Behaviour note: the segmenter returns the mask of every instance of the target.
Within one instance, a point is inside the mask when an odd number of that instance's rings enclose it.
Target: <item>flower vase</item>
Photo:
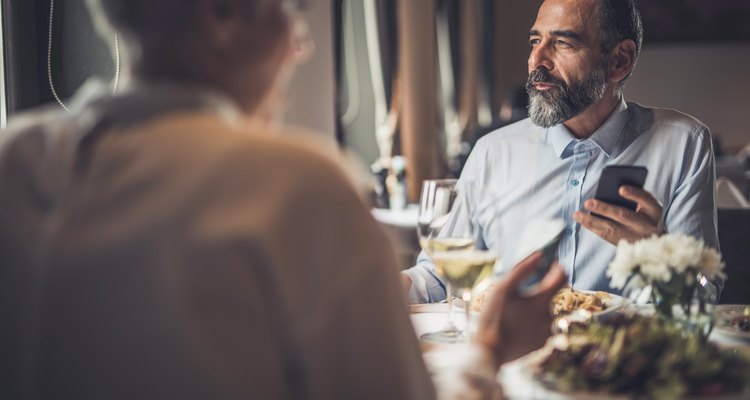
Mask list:
[[[686,334],[692,334],[706,339],[714,326],[713,307],[717,299],[717,289],[707,278],[690,269],[680,274],[676,274],[667,282],[648,281],[638,275],[634,275],[625,286],[622,294],[636,305],[651,304],[657,315],[680,326]]]

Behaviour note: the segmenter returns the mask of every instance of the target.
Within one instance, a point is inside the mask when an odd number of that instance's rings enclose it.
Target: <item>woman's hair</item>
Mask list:
[[[122,36],[128,47],[149,48],[147,47],[157,48],[168,42],[182,31],[188,23],[188,11],[193,0],[87,0],[87,4],[95,25],[101,33],[106,33],[114,29]]]

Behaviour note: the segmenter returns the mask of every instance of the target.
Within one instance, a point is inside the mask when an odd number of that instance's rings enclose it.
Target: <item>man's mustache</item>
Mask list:
[[[564,90],[568,87],[563,80],[552,75],[548,70],[544,69],[537,69],[529,73],[526,86],[527,90],[534,89],[533,86],[534,83],[542,83],[551,84],[555,85]]]

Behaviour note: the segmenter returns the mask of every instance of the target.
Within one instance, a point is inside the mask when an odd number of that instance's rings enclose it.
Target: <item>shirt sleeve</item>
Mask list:
[[[474,237],[476,248],[485,248],[481,230],[475,220],[475,206],[479,200],[480,192],[476,182],[479,169],[483,166],[479,158],[480,151],[475,148],[469,158],[457,184],[457,198],[450,217],[440,232],[440,236],[447,237],[455,236]],[[408,297],[410,303],[430,303],[442,301],[446,298],[446,289],[445,284],[435,271],[435,266],[423,250],[419,255],[416,264],[412,267],[401,272],[411,279],[411,284]]]
[[[416,265],[401,272],[411,279],[411,284],[408,296],[409,303],[413,304],[420,303],[430,303],[442,301],[446,298],[446,291],[445,286],[441,279],[436,274],[434,265],[426,254],[422,250],[418,257]]]
[[[692,148],[688,147],[685,156],[684,176],[682,181],[675,191],[671,202],[665,213],[665,226],[668,232],[678,232],[695,237],[702,240],[709,246],[719,249],[715,195],[715,164],[712,147],[710,133],[706,127],[700,125],[694,134],[691,142]],[[720,278],[715,281],[718,290],[717,299],[724,285],[724,280]]]

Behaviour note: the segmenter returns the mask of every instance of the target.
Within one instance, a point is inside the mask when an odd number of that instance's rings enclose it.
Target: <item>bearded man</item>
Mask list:
[[[569,284],[577,288],[613,292],[604,271],[615,254],[615,245],[622,240],[632,242],[655,234],[678,232],[697,237],[718,248],[714,188],[715,172],[709,129],[692,117],[670,109],[649,108],[623,100],[622,88],[633,70],[641,48],[642,30],[640,15],[632,0],[547,0],[542,5],[529,35],[528,86],[530,118],[500,129],[480,139],[468,160],[459,182],[461,193],[449,236],[474,236],[478,247],[496,250],[506,262],[515,252],[520,234],[528,220],[541,217],[563,219],[566,225],[557,255],[568,276]],[[649,172],[644,188],[624,186],[619,189],[620,195],[638,204],[634,211],[593,199],[602,170],[608,165],[637,165],[647,167]],[[421,254],[416,266],[404,272],[402,277],[412,302],[434,302],[445,298],[445,289],[428,258]],[[513,264],[504,262],[504,268],[509,269]]]
[[[405,305],[390,244],[334,158],[294,135],[285,126],[272,129],[280,98],[307,41],[302,0],[88,0],[97,27],[110,38],[112,28],[121,33],[127,78],[120,92],[112,96],[107,87],[80,89],[68,112],[44,108],[14,117],[0,139],[0,399],[373,399],[496,398],[500,391],[496,380],[499,366],[541,346],[549,335],[550,318],[548,304],[564,281],[563,271],[554,267],[536,293],[519,294],[517,287],[542,258],[538,253],[521,263],[487,303],[470,348],[452,366],[430,373],[425,366]]]

